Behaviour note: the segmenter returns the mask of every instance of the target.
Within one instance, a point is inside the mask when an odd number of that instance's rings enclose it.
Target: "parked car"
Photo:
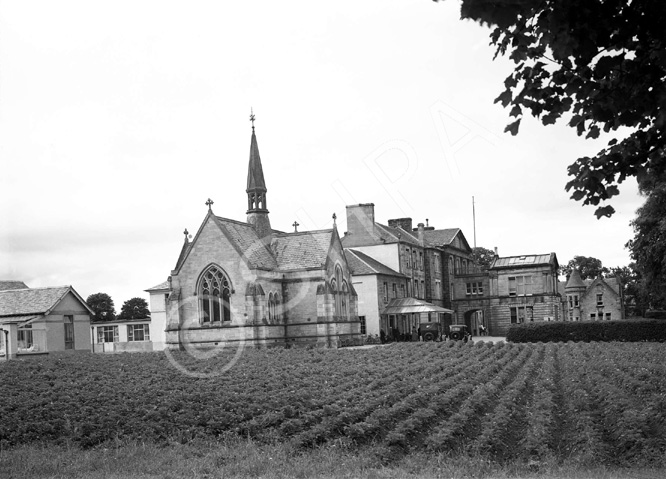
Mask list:
[[[449,327],[449,339],[454,340],[461,340],[465,342],[471,339],[471,335],[466,325],[462,324],[456,324]]]
[[[436,341],[441,339],[441,327],[439,323],[435,322],[427,322],[423,323],[420,323],[420,329],[421,337],[423,341]]]

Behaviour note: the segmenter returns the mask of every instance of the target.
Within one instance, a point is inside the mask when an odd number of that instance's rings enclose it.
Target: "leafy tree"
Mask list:
[[[461,16],[494,27],[490,36],[491,44],[497,48],[496,55],[508,55],[515,65],[513,73],[506,78],[503,91],[495,101],[511,109],[509,115],[517,118],[504,129],[515,136],[525,113],[539,118],[544,125],[552,124],[567,114],[568,125],[587,138],[598,138],[600,131],[617,133],[596,156],[579,158],[567,168],[572,179],[566,184],[566,191],[572,191],[572,199],[596,206],[618,194],[618,185],[628,177],[636,177],[639,183],[666,170],[666,164],[663,160],[666,138],[664,131],[666,124],[666,28],[666,3],[662,0],[462,0]],[[611,205],[597,207],[596,217],[610,216],[615,212]]]
[[[645,295],[650,307],[658,309],[666,309],[666,182],[656,179],[643,182],[641,190],[647,197],[646,201],[637,211],[637,216],[631,223],[634,230],[634,237],[626,245],[636,263],[636,268],[641,276]]]
[[[148,305],[145,299],[138,297],[136,297],[129,300],[125,301],[121,309],[121,311],[118,317],[120,319],[144,319],[150,317],[150,312],[148,308]]]
[[[495,257],[494,251],[483,247],[474,247],[472,251],[472,256],[474,261],[478,268],[482,271],[487,271]]]
[[[94,321],[109,321],[114,320],[116,316],[114,302],[108,294],[104,293],[96,293],[90,295],[86,300],[87,305],[94,311]]]
[[[638,316],[643,316],[648,306],[644,283],[639,272],[636,268],[636,264],[632,262],[627,266],[609,268],[607,277],[611,278],[615,277],[619,280],[623,291],[625,310],[625,317]]]
[[[574,256],[574,259],[570,260],[566,265],[560,266],[559,274],[569,277],[575,267],[579,272],[582,279],[593,279],[608,272],[608,269],[603,267],[601,260],[593,257],[579,256]]]

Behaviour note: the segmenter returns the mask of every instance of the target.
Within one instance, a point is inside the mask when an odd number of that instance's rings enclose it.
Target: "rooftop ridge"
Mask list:
[[[215,215],[216,218],[221,221],[224,221],[236,224],[253,228],[253,225],[249,223],[241,221],[223,217]]]
[[[320,233],[329,233],[333,231],[332,227],[331,229],[312,230],[293,232],[276,232],[276,237],[289,237],[309,234]]]

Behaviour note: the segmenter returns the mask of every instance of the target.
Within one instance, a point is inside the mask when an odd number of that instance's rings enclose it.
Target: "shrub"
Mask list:
[[[666,322],[652,319],[644,320],[593,321],[575,322],[559,322],[529,323],[512,325],[507,335],[507,341],[519,343],[528,342],[607,341],[639,342],[644,341],[666,341]]]

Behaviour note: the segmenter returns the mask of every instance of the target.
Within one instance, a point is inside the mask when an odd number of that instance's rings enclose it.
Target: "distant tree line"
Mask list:
[[[117,319],[121,320],[150,318],[150,313],[148,305],[145,299],[138,297],[132,298],[124,302],[122,307],[120,313],[116,316],[115,306],[111,297],[105,293],[97,293],[89,295],[86,301],[89,307],[93,310],[94,314],[93,321],[111,321]]]

